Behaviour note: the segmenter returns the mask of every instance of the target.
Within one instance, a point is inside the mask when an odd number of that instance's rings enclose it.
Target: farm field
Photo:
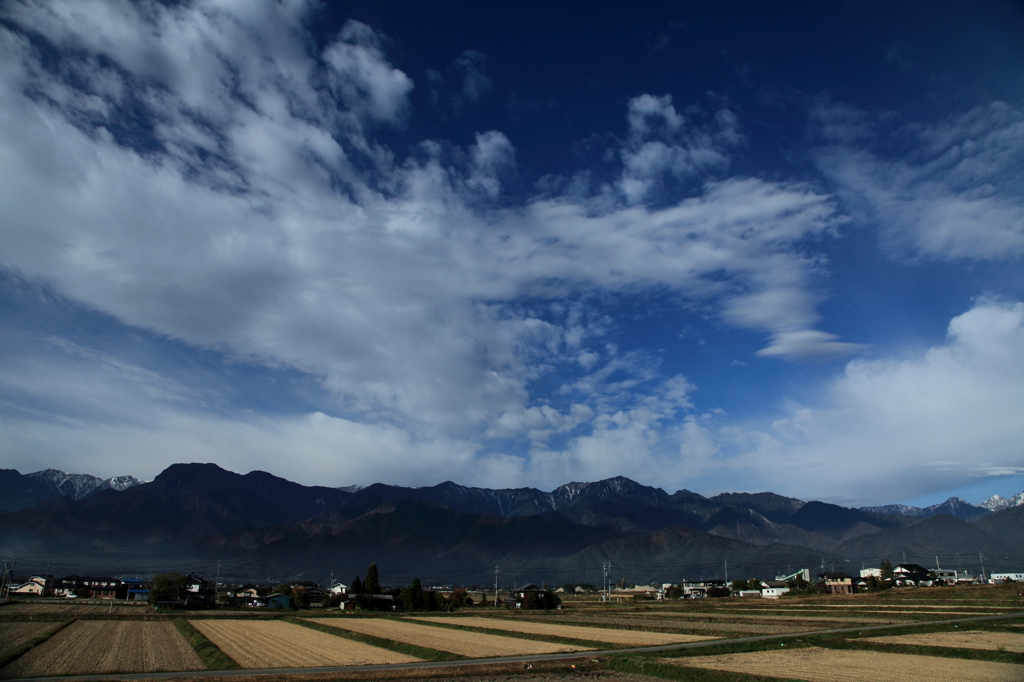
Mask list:
[[[1024,653],[1024,633],[1006,632],[972,631],[956,632],[926,633],[873,637],[858,640],[877,643],[946,647],[989,650],[1002,650],[1010,652]]]
[[[883,680],[894,682],[1018,682],[1024,678],[1024,665],[984,661],[862,651],[836,650],[810,647],[790,650],[776,650],[712,656],[701,656],[661,660],[674,665],[757,675],[769,674],[773,677],[798,679],[808,682],[876,682]]]
[[[516,619],[476,617],[419,617],[412,620],[432,622],[481,628],[486,628],[526,633],[635,646],[645,646],[704,640],[710,637],[693,635],[578,626],[566,624],[542,623]]]
[[[0,670],[0,677],[7,679],[25,677],[143,672],[205,670],[205,666],[194,651],[170,622],[148,622],[102,621],[76,621]]]
[[[252,669],[271,668],[337,666],[416,662],[421,659],[280,621],[215,620],[201,619],[188,622],[242,667]]]
[[[31,614],[53,614],[63,617],[74,617],[75,615],[100,614],[122,615],[143,613],[149,610],[148,604],[131,605],[117,602],[101,604],[85,604],[79,603],[74,600],[64,601],[24,602],[17,602],[5,605],[0,608],[0,616]]]
[[[6,655],[35,638],[53,631],[59,626],[60,622],[0,622],[0,656]]]
[[[351,631],[469,657],[479,658],[578,651],[587,650],[582,647],[464,631],[457,631],[388,618],[311,618],[310,621]]]

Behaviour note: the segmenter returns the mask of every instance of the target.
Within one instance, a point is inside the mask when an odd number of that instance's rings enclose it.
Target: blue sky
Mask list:
[[[214,461],[237,472],[261,469],[307,484],[433,484],[444,480],[489,487],[540,486],[621,475],[671,491],[763,490],[844,504],[933,503],[957,493],[974,502],[1024,490],[1024,11],[1015,3],[568,3],[220,2],[51,1],[5,3],[0,20],[0,465],[26,472],[44,468],[149,478],[174,461]]]

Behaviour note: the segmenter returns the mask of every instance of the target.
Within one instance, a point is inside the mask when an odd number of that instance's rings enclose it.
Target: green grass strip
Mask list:
[[[181,633],[209,670],[238,670],[242,668],[239,664],[222,651],[184,618],[180,617],[173,621],[175,627]]]
[[[75,621],[73,619],[58,623],[58,626],[48,633],[35,637],[24,644],[8,652],[0,657],[0,668],[2,668],[21,656],[36,646],[46,641],[55,634]]]
[[[465,660],[466,657],[451,653],[355,632],[336,627],[297,618],[285,618],[288,622],[332,635],[414,657],[427,661],[442,661]],[[343,621],[339,618],[339,625]]]

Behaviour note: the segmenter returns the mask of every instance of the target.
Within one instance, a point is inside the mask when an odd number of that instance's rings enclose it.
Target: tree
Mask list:
[[[405,610],[410,611],[421,610],[423,606],[423,592],[420,579],[415,577],[411,585],[402,589],[400,593],[399,598]]]
[[[187,578],[176,572],[157,574],[153,579],[150,588],[149,599],[150,603],[155,605],[159,602],[178,601],[183,601],[186,595],[187,589]]]
[[[351,584],[349,590],[351,594],[356,595],[361,594],[365,592],[364,587],[359,575],[356,575]]]
[[[363,587],[365,592],[369,594],[380,594],[381,592],[379,581],[377,565],[375,563],[371,563],[367,571]]]
[[[282,583],[275,586],[271,589],[271,594],[282,594],[291,597],[293,596],[292,592],[293,592],[291,584]]]
[[[890,561],[886,559],[881,562],[880,567],[880,572],[882,580],[894,580],[894,573],[892,565]]]
[[[760,591],[762,588],[762,582],[760,578],[754,577],[749,580],[747,584],[747,590],[755,590]]]
[[[747,590],[747,581],[742,579],[736,579],[731,582],[731,586],[733,590],[738,591]]]
[[[302,586],[294,586],[291,591],[291,596],[296,608],[308,608],[310,604],[310,597],[307,589]]]

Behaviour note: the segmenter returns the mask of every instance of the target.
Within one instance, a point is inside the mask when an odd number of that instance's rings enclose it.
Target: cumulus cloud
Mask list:
[[[894,129],[892,117],[872,117],[847,105],[821,105],[813,116],[815,132],[830,142],[816,153],[817,163],[853,211],[864,220],[878,226],[885,247],[892,256],[941,260],[1001,260],[1019,258],[1024,252],[1024,152],[1024,111],[1001,101],[974,108],[961,115],[931,124],[909,124]]]
[[[618,187],[629,203],[640,203],[655,191],[665,175],[679,179],[693,178],[709,171],[725,169],[729,165],[728,150],[744,143],[745,139],[739,129],[738,118],[729,109],[721,109],[714,115],[714,124],[690,121],[676,110],[671,95],[655,96],[645,94],[629,100],[627,116],[630,137],[621,152],[624,169]],[[695,117],[702,112],[694,107],[691,114]]]
[[[410,114],[411,79],[388,62],[385,38],[366,25],[350,21],[320,53],[310,51],[308,2],[180,3],[57,2],[8,4],[8,28],[0,28],[0,131],[3,264],[136,328],[249,362],[290,367],[315,378],[337,398],[338,413],[276,421],[271,432],[310,439],[310,463],[331,456],[321,432],[367,444],[382,438],[380,466],[402,470],[415,452],[450,450],[500,469],[533,467],[510,449],[482,447],[489,439],[524,438],[537,466],[605,472],[613,449],[680,452],[662,432],[691,407],[686,377],[662,378],[655,359],[617,351],[605,336],[614,323],[592,303],[596,295],[664,291],[714,309],[724,323],[772,335],[766,355],[822,356],[853,349],[815,330],[814,256],[805,245],[830,234],[839,222],[833,200],[810,185],[748,178],[712,179],[702,174],[728,166],[727,150],[744,142],[736,116],[725,108],[708,118],[698,110],[678,112],[669,97],[639,96],[628,104],[620,201],[577,193],[496,206],[516,168],[515,146],[502,131],[482,131],[467,149],[428,139],[404,159],[373,137],[378,126],[402,126]],[[193,423],[195,433],[212,433],[215,419],[164,406],[152,432],[138,426],[138,441],[158,453],[157,434]],[[652,209],[639,202],[666,176],[696,179],[695,192]],[[462,93],[477,98],[489,87],[479,56],[466,54]],[[552,375],[562,379],[564,404],[546,404],[534,384]],[[244,444],[258,441],[265,430],[244,419],[224,427]],[[35,40],[62,50],[63,58],[48,61]],[[193,437],[180,437],[181,452],[204,451]],[[107,442],[86,428],[98,450]],[[692,432],[693,451],[707,451]]]
[[[765,460],[773,463],[754,476],[742,475],[776,491],[792,490],[796,481],[812,480],[822,496],[859,503],[886,503],[964,484],[972,478],[1024,473],[1020,455],[1024,426],[1018,414],[1024,401],[1024,303],[983,300],[949,323],[946,343],[903,358],[852,361],[816,404],[793,404],[788,415],[764,430],[731,430],[718,436],[723,448],[743,452],[729,464],[738,472]]]

